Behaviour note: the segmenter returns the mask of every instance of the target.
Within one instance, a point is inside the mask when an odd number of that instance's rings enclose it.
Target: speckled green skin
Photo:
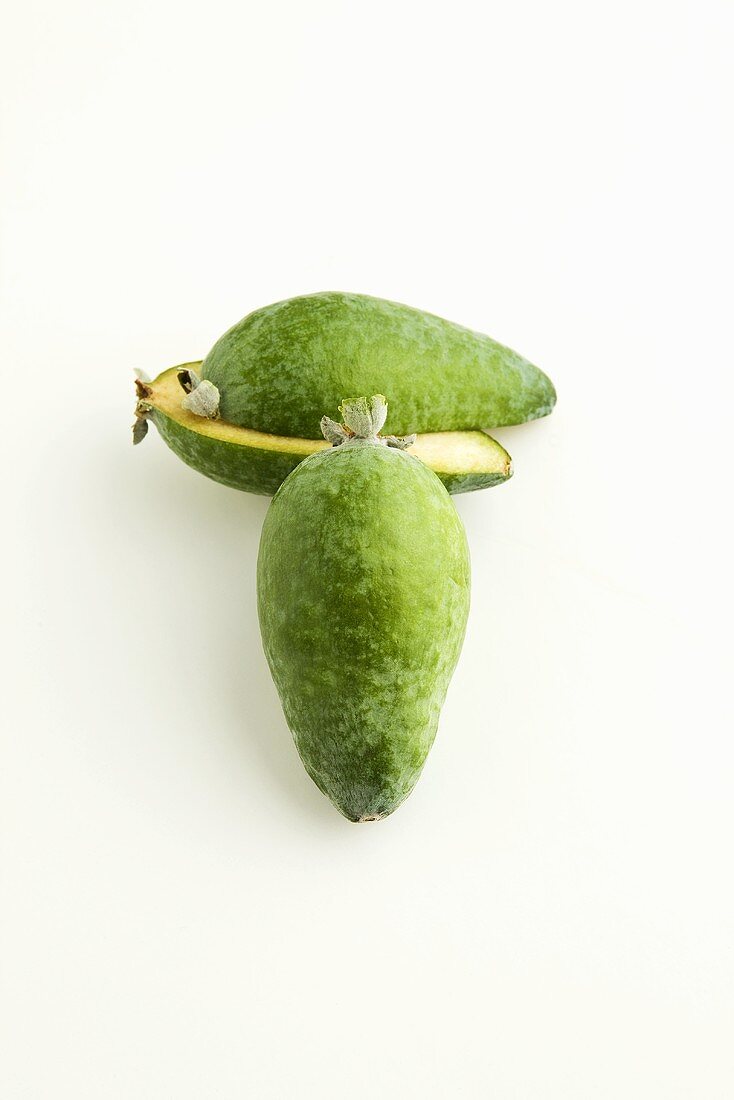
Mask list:
[[[312,438],[323,413],[338,421],[338,404],[351,393],[385,393],[391,396],[386,432],[396,434],[478,428],[515,424],[549,414],[555,403],[555,388],[544,373],[516,353],[486,336],[409,307],[362,295],[338,292],[326,292],[279,302],[251,313],[221,337],[203,362],[202,375],[220,389],[221,415],[231,423],[272,433]]]
[[[464,527],[446,491],[434,473],[407,453],[368,442],[355,442],[306,458],[286,480],[271,503],[263,528],[258,561],[258,612],[266,656],[299,752],[309,775],[342,813],[352,821],[380,818],[394,811],[413,789],[433,742],[445,694],[461,649],[469,607],[470,567]]]
[[[434,471],[451,496],[488,488],[504,483],[508,478],[502,474],[490,473],[445,473]]]
[[[226,441],[197,434],[157,409],[151,414],[160,434],[169,447],[189,466],[212,479],[233,488],[262,495],[273,495],[288,475],[302,460],[303,456],[258,448],[246,447]],[[489,486],[498,482],[488,480],[498,475],[470,475],[466,477],[467,484],[452,491],[462,492]],[[484,477],[484,485],[469,483],[469,479]],[[451,478],[457,477],[460,483],[463,475],[446,475]]]

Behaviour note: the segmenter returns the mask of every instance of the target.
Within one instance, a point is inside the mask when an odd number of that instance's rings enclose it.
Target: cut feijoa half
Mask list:
[[[291,471],[307,456],[330,447],[325,439],[305,438],[271,434],[235,425],[215,416],[208,416],[192,411],[191,402],[186,400],[202,363],[192,362],[168,369],[152,381],[138,381],[134,441],[139,442],[144,437],[149,419],[153,421],[165,442],[188,465],[214,480],[240,490],[272,496]],[[419,433],[409,451],[434,471],[452,494],[487,488],[508,480],[513,475],[510,455],[496,440],[479,430]]]

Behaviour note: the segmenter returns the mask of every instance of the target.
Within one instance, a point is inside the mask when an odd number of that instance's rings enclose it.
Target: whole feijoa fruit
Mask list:
[[[471,569],[464,527],[442,482],[428,467],[402,449],[411,441],[378,437],[387,412],[384,397],[343,402],[344,427],[324,418],[324,430],[333,447],[306,458],[284,481],[269,507],[261,538],[257,574],[259,619],[266,656],[298,751],[311,778],[350,821],[378,820],[395,811],[416,784],[435,736],[442,704],[462,646],[469,607]]]

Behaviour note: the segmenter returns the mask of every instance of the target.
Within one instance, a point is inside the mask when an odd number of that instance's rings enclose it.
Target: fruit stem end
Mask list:
[[[378,393],[370,398],[364,397],[344,399],[339,407],[344,421],[341,425],[327,416],[322,417],[321,424],[322,435],[335,447],[352,442],[362,442],[385,445],[403,450],[415,442],[415,435],[404,437],[387,436],[381,437],[379,433],[387,418],[387,399]]]

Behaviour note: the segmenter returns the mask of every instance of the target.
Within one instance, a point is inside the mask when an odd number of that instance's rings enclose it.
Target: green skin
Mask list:
[[[356,440],[306,458],[284,482],[271,503],[262,532],[258,562],[258,608],[265,653],[301,758],[311,778],[349,821],[377,820],[393,812],[413,789],[434,739],[443,701],[462,646],[469,606],[470,564],[464,527],[442,483],[429,468],[406,452],[387,448],[377,441]]]
[[[189,466],[212,479],[230,487],[257,494],[273,495],[288,475],[303,460],[301,455],[242,447],[226,441],[195,434],[159,410],[153,410],[152,418],[161,436],[170,448]],[[483,485],[468,483],[473,479],[479,480],[482,475],[446,475],[460,483],[456,491],[462,492],[488,486],[486,478]]]
[[[554,386],[544,373],[516,353],[486,336],[413,308],[360,294],[325,292],[279,302],[251,313],[221,337],[204,360],[201,375],[219,388],[222,418],[232,423],[270,433],[312,438],[322,413],[334,418],[344,394],[385,392],[391,396],[386,432],[398,435],[517,424],[549,414],[556,401]]]

